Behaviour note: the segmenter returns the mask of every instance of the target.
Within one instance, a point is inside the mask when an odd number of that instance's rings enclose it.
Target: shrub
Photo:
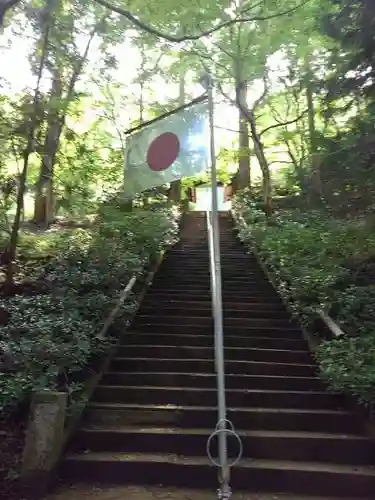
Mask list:
[[[30,390],[61,387],[62,378],[67,391],[75,391],[74,375],[87,365],[93,357],[98,355],[108,348],[111,339],[99,340],[97,336],[105,320],[118,301],[120,291],[134,274],[141,275],[156,253],[175,241],[178,228],[178,213],[175,209],[161,206],[156,210],[124,213],[114,199],[101,210],[96,224],[91,230],[79,229],[72,230],[66,235],[52,238],[47,245],[38,244],[38,248],[54,250],[52,257],[42,268],[34,271],[35,277],[48,283],[49,294],[26,296],[15,296],[6,300],[4,306],[10,316],[9,324],[0,329],[0,412],[9,411],[16,404],[28,397]],[[136,304],[131,296],[123,306],[120,313],[131,312]],[[34,237],[26,238],[26,254],[35,256],[39,252],[29,244]]]
[[[323,342],[320,346],[317,353],[317,359],[319,363],[321,376],[330,386],[334,390],[347,392],[356,396],[360,402],[366,405],[374,401],[375,375],[375,358],[374,354],[375,338],[375,334],[368,334],[358,337],[352,337],[348,335],[337,339]]]
[[[375,302],[375,285],[359,283],[358,266],[371,262],[375,255],[375,235],[354,222],[334,219],[327,213],[315,211],[307,214],[297,210],[277,212],[269,221],[245,192],[237,195],[232,205],[233,213],[239,232],[239,237],[250,249],[254,248],[273,274],[280,293],[290,303],[293,310],[308,325],[315,318],[317,309],[322,309],[338,321],[347,333],[346,337],[322,343],[317,354],[322,376],[336,390],[348,391],[356,396],[363,402],[372,402],[375,398],[375,358],[373,354],[375,350],[375,320],[373,313]]]

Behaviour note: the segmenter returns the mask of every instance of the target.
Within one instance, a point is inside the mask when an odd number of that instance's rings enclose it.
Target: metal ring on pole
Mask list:
[[[237,439],[239,446],[239,451],[237,457],[230,463],[225,464],[231,468],[238,464],[242,457],[243,453],[243,444],[241,439],[237,432],[234,429],[232,422],[226,419],[221,419],[217,424],[214,432],[208,438],[206,447],[207,455],[210,461],[214,466],[219,467],[223,466],[220,463],[216,462],[212,455],[211,450],[211,445],[213,438],[223,433],[227,433],[229,435],[233,436]],[[220,425],[224,422],[229,424],[231,428],[220,429]]]

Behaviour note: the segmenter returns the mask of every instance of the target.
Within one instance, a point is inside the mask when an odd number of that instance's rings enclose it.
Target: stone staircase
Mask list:
[[[103,377],[88,407],[83,421],[63,462],[61,472],[64,480],[124,484],[151,484],[195,488],[217,489],[217,473],[206,458],[206,442],[217,421],[214,357],[207,236],[204,219],[199,213],[186,216],[180,242],[169,253],[159,270],[130,329],[126,334],[108,371]],[[233,470],[231,482],[233,489],[259,493],[269,492],[293,494],[302,499],[308,496],[348,498],[375,498],[374,444],[363,435],[361,422],[346,408],[341,395],[328,393],[316,375],[316,367],[299,328],[290,317],[277,294],[262,272],[254,257],[248,256],[235,238],[231,218],[223,214],[220,219],[221,236],[226,372],[228,415],[243,440],[244,458]],[[236,443],[228,441],[230,456],[236,453]]]

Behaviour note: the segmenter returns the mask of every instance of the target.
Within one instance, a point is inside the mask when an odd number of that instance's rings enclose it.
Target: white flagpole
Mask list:
[[[227,493],[229,499],[230,493],[229,483],[230,477],[230,469],[228,465],[227,442],[227,414],[225,388],[224,351],[223,326],[222,293],[219,228],[218,209],[217,179],[216,156],[214,134],[214,114],[213,91],[213,82],[209,76],[208,87],[209,121],[210,133],[210,144],[212,188],[211,205],[211,239],[210,250],[213,254],[210,259],[213,290],[213,308],[215,351],[215,359],[217,382],[218,422],[217,426],[219,443],[219,460],[221,472],[220,477],[221,486]]]

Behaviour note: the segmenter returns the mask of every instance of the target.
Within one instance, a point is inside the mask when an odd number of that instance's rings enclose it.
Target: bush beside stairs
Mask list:
[[[211,466],[206,455],[206,441],[217,422],[216,391],[207,234],[205,220],[201,213],[186,215],[179,243],[167,254],[130,328],[126,333],[107,372],[102,377],[61,467],[61,476],[68,482],[95,482],[115,484],[161,484],[167,486],[217,489],[217,470]],[[275,492],[306,496],[349,498],[375,498],[374,445],[364,434],[360,420],[346,408],[342,395],[327,392],[317,374],[317,369],[299,327],[294,322],[254,258],[246,254],[234,234],[232,220],[228,214],[220,214],[224,314],[226,375],[228,416],[241,436],[244,447],[244,458],[232,471],[232,489],[258,493]],[[236,443],[229,440],[230,456],[237,452]]]

